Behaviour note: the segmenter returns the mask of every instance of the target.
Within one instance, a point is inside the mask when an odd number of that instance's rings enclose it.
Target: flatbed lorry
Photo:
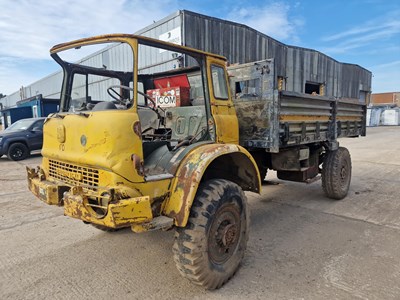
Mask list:
[[[194,283],[209,289],[219,288],[234,275],[244,255],[249,233],[249,209],[244,191],[260,193],[262,181],[268,169],[276,170],[280,179],[311,183],[322,175],[322,187],[328,198],[341,199],[347,195],[351,178],[351,160],[348,150],[339,146],[338,138],[365,135],[365,105],[356,99],[337,99],[316,95],[300,94],[278,90],[273,59],[227,67],[226,59],[221,56],[141,36],[125,34],[113,34],[79,40],[54,46],[50,51],[52,56],[62,67],[64,76],[61,93],[60,111],[47,117],[44,126],[44,141],[41,167],[27,169],[28,185],[33,194],[47,204],[63,206],[64,214],[106,231],[129,227],[135,232],[176,229],[173,251],[175,262],[180,273]],[[75,64],[69,61],[75,52],[98,44],[107,45],[109,57],[100,49],[93,58],[79,60]],[[168,62],[147,61],[144,54],[170,55]],[[124,63],[112,51],[118,47],[122,48],[126,57]],[[64,51],[73,54],[63,58]]]

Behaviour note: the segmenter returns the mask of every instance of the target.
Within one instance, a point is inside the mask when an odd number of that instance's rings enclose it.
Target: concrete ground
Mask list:
[[[246,254],[241,267],[235,276],[219,290],[210,292],[193,285],[179,275],[172,259],[173,232],[151,232],[143,234],[134,234],[128,229],[113,233],[104,233],[80,221],[64,217],[61,208],[48,206],[38,200],[27,190],[25,165],[36,166],[41,160],[40,154],[22,162],[11,162],[5,156],[0,159],[0,299],[234,299],[400,299],[400,127],[369,128],[367,138],[341,139],[341,145],[349,148],[353,162],[353,179],[348,197],[341,201],[333,201],[324,197],[320,181],[309,185],[278,180],[272,171],[267,177],[277,185],[264,185],[262,195],[247,194],[252,213],[250,238]]]

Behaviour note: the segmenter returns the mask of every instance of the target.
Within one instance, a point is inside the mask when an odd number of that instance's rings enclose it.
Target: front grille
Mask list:
[[[50,177],[63,182],[68,185],[75,186],[81,186],[87,190],[94,190],[98,187],[99,179],[99,170],[68,163],[66,163],[54,160],[49,160],[49,173]]]

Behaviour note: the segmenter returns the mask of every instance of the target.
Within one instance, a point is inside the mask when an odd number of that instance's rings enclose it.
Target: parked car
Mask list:
[[[43,126],[45,118],[31,118],[27,119],[22,119],[16,122],[11,125],[6,129],[0,132],[0,156],[7,155],[9,159],[16,161],[22,160],[30,156],[31,151],[36,150],[41,150],[43,143]]]

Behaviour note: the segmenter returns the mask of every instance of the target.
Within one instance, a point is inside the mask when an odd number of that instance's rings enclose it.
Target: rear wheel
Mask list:
[[[351,158],[348,150],[344,147],[340,147],[334,151],[329,151],[326,155],[322,167],[322,186],[325,193],[327,197],[337,200],[343,199],[347,194],[349,189],[351,178],[351,171],[352,167],[351,162]]]
[[[215,289],[220,287],[234,275],[244,255],[248,239],[249,218],[246,198],[241,188],[235,183],[220,179],[214,179],[206,182],[200,186],[191,210],[190,216],[186,228],[177,228],[173,249],[175,262],[180,273],[194,283],[203,286],[208,289]]]
[[[28,157],[30,153],[29,150],[25,144],[21,143],[14,143],[9,147],[8,151],[8,155],[7,153],[9,159],[16,161],[22,160]]]

